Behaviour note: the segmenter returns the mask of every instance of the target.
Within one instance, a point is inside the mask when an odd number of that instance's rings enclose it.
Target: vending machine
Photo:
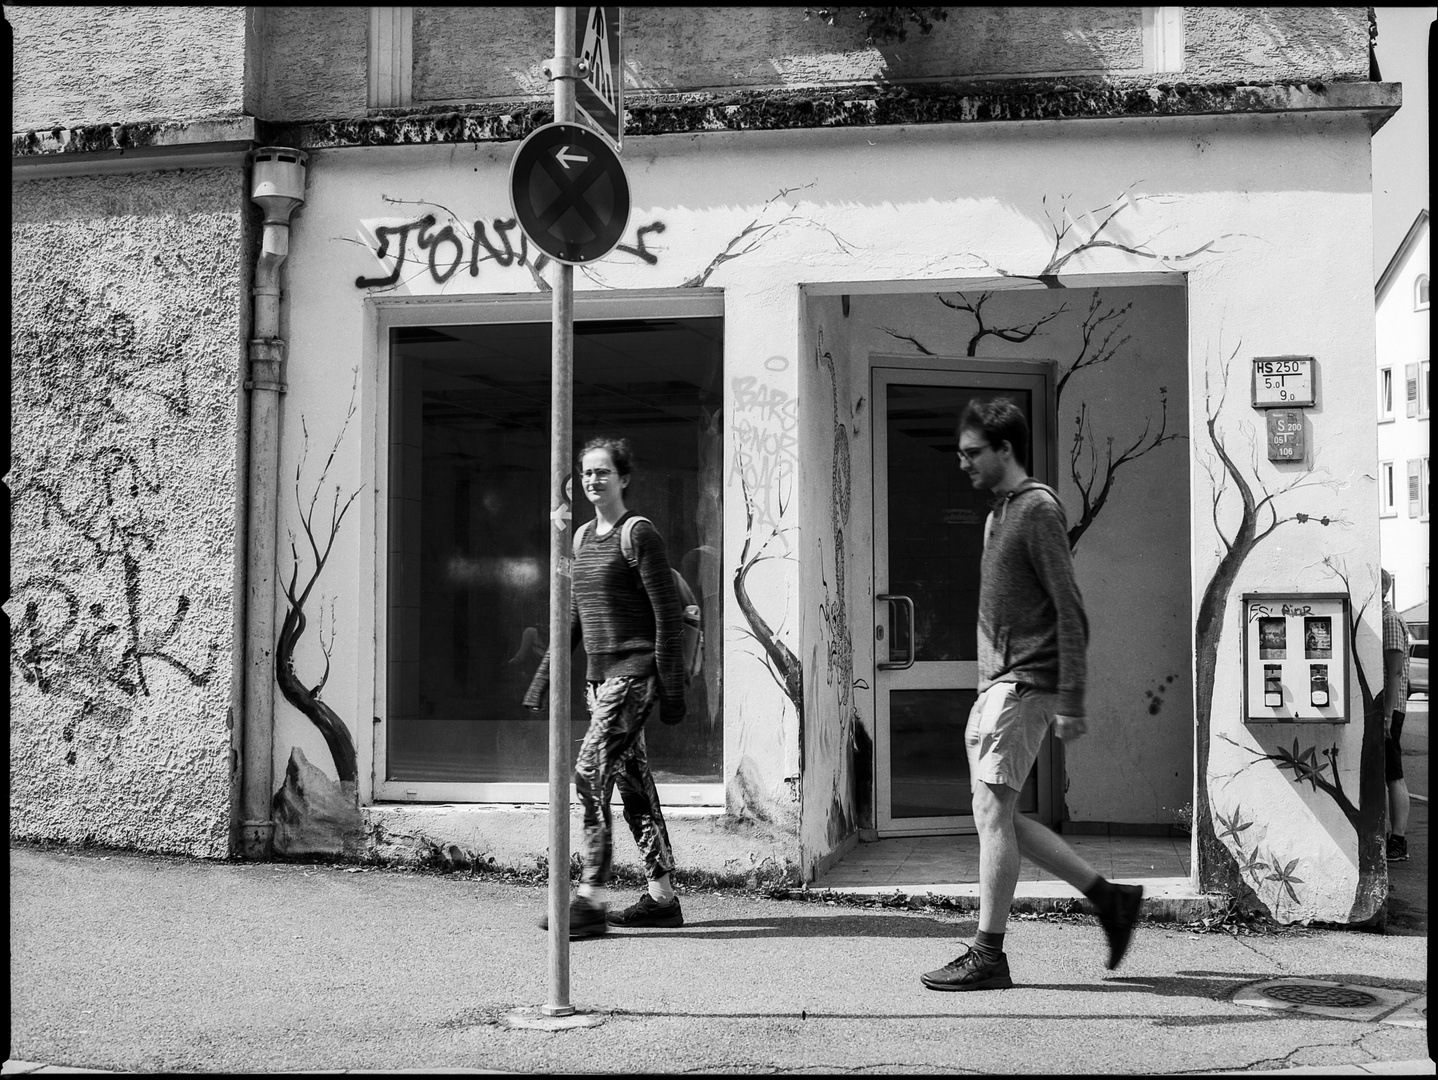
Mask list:
[[[1342,593],[1250,593],[1243,596],[1244,713],[1246,722],[1348,722],[1348,674],[1350,666],[1349,597]]]

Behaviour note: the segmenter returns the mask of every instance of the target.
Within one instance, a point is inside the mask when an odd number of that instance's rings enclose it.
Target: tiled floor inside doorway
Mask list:
[[[978,841],[975,835],[888,838],[873,842],[861,842],[813,885],[839,889],[861,887],[897,888],[927,885],[958,885],[978,882]],[[1119,882],[1188,878],[1191,871],[1190,837],[1166,837],[1091,835],[1064,835],[1064,839],[1103,876]],[[1054,877],[1024,859],[1019,882],[1055,882]]]

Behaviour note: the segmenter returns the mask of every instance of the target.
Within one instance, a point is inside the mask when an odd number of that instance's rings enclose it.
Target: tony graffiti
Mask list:
[[[440,227],[434,213],[401,224],[380,226],[373,231],[378,245],[372,250],[389,272],[373,276],[360,275],[354,282],[359,289],[389,287],[398,284],[407,262],[416,275],[427,273],[435,284],[443,285],[465,268],[469,277],[479,276],[481,263],[492,262],[500,268],[526,267],[536,274],[549,262],[548,256],[536,251],[531,261],[527,239],[515,219],[474,220],[472,230],[452,220]],[[617,244],[615,250],[632,255],[651,266],[658,264],[658,255],[645,246],[647,235],[664,233],[666,225],[657,220],[635,228],[633,242]]]

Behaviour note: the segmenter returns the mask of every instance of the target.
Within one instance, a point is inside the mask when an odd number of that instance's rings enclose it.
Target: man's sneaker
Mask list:
[[[608,928],[605,909],[582,896],[575,896],[571,902],[569,912],[569,939],[573,940],[606,934]],[[540,927],[545,930],[549,930],[548,912],[540,918]]]
[[[1136,924],[1138,920],[1144,891],[1142,886],[1119,884],[1112,884],[1109,903],[1096,910],[1109,945],[1107,968],[1111,970],[1117,967],[1126,953]]]
[[[1405,836],[1389,835],[1386,844],[1386,861],[1391,862],[1400,862],[1409,860],[1408,846]]]
[[[638,901],[620,911],[610,911],[607,917],[609,925],[620,927],[676,928],[683,925],[684,921],[679,899],[677,895],[668,903],[657,901],[646,891],[640,897]]]
[[[977,950],[969,947],[966,952],[945,966],[921,975],[921,980],[928,989],[943,991],[961,991],[1011,988],[1013,985],[1006,956],[1002,953],[997,961],[985,961]]]

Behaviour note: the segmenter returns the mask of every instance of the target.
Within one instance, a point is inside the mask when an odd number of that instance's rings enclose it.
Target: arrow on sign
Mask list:
[[[567,171],[570,167],[569,162],[586,163],[590,160],[588,157],[578,154],[572,154],[568,153],[570,145],[566,144],[557,151],[555,157]]]
[[[561,530],[567,527],[567,523],[572,517],[570,510],[567,506],[560,506],[551,511],[550,516],[555,528]]]

